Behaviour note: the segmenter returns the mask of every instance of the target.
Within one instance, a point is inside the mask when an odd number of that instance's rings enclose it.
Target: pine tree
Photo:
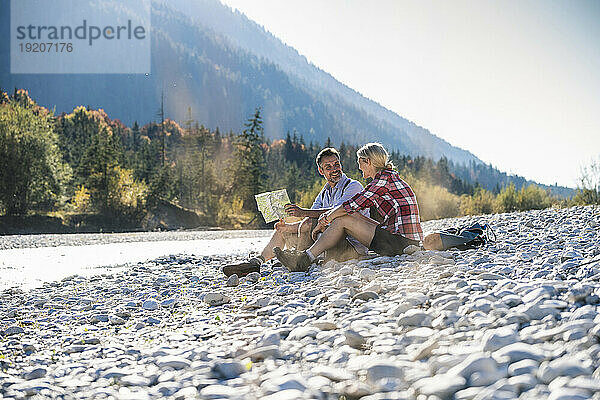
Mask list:
[[[265,158],[261,145],[264,141],[264,134],[262,124],[261,109],[257,108],[254,114],[245,125],[246,129],[239,135],[235,139],[235,154],[230,167],[230,171],[234,179],[234,188],[243,201],[243,207],[248,210],[256,210],[254,195],[260,193],[264,188],[264,182],[266,181],[265,168]]]
[[[91,139],[91,143],[86,150],[79,166],[78,174],[86,179],[86,186],[92,191],[92,199],[95,203],[98,209],[103,213],[109,213],[111,208],[109,204],[110,196],[110,181],[116,179],[117,168],[120,164],[119,161],[122,157],[123,151],[119,137],[113,133],[112,129],[107,124],[100,124],[97,131],[93,135]]]

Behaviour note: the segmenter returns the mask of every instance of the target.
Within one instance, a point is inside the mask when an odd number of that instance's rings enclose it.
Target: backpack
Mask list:
[[[496,234],[488,224],[483,224],[475,223],[471,225],[458,228],[450,228],[439,232],[444,246],[444,250],[454,247],[461,250],[473,249],[489,243],[496,243]]]

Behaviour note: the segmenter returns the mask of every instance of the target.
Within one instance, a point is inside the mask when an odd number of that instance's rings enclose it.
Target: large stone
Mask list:
[[[511,344],[515,343],[519,340],[518,333],[512,329],[504,327],[495,330],[487,331],[485,333],[482,340],[483,344],[483,351],[494,351]]]
[[[353,271],[353,269],[352,268],[348,266],[343,266],[338,272],[340,276],[345,276],[352,275]]]
[[[415,245],[409,245],[402,251],[406,254],[411,255],[417,252],[418,251],[420,251],[420,247],[419,247]]]
[[[525,295],[524,295],[522,299],[524,303],[538,302],[543,299],[551,299],[554,294],[554,290],[547,287],[542,287],[532,290]]]
[[[600,392],[600,377],[579,376],[569,380],[567,384],[568,387],[573,388],[579,389],[588,390],[592,392]]]
[[[542,361],[546,358],[546,354],[543,350],[536,346],[521,342],[517,342],[504,347],[494,352],[492,355],[498,362],[503,363],[505,358],[511,363],[527,359],[538,361]]]
[[[257,348],[248,352],[241,357],[240,359],[249,358],[253,361],[260,361],[271,358],[281,358],[281,354],[277,345],[271,345],[269,346],[265,346]]]
[[[251,272],[246,276],[246,280],[249,282],[254,283],[258,282],[261,277],[261,276],[259,272]]]
[[[290,315],[287,320],[286,323],[292,325],[296,325],[301,323],[310,317],[306,314],[302,313],[295,313],[297,314]]]
[[[246,372],[246,368],[238,361],[217,361],[213,366],[213,370],[217,376],[221,378],[226,380],[236,378],[242,374]]]
[[[118,379],[124,376],[129,375],[133,372],[129,369],[123,368],[113,367],[107,370],[106,370],[100,374],[101,377],[105,379],[111,379],[115,378]]]
[[[411,309],[411,305],[408,303],[401,303],[392,308],[390,312],[391,316],[396,317],[398,317],[406,312]]]
[[[109,320],[112,325],[123,325],[127,322],[124,319],[116,315],[111,315],[110,317],[109,315]]]
[[[361,399],[373,393],[373,390],[368,384],[359,381],[354,380],[350,381],[345,381],[337,383],[333,386],[333,393],[339,393],[342,398],[351,399]]]
[[[265,393],[270,394],[286,390],[294,389],[303,392],[308,388],[308,383],[301,375],[297,374],[290,374],[286,375],[280,376],[265,380],[261,385],[261,388]]]
[[[550,361],[546,361],[541,364],[537,372],[538,379],[547,384],[549,383],[559,376],[572,377],[576,377],[582,375],[591,375],[593,371],[589,362],[582,362],[582,360],[572,357],[566,356]]]
[[[109,321],[109,317],[108,314],[94,314],[90,319],[90,323],[94,323],[93,324],[101,322],[107,322]]]
[[[311,373],[317,375],[323,376],[332,381],[337,382],[355,379],[357,378],[354,375],[345,369],[337,368],[323,365],[319,365],[311,369]]]
[[[359,333],[353,330],[349,329],[345,331],[344,330],[345,342],[345,343],[352,347],[356,349],[362,349],[365,344],[366,346],[366,339]]]
[[[43,378],[47,373],[47,372],[46,368],[40,367],[36,368],[34,368],[34,369],[25,374],[25,379],[29,380]]]
[[[239,398],[240,392],[240,387],[231,387],[226,385],[214,384],[206,386],[200,390],[199,394],[199,398],[204,399],[222,399]]]
[[[422,326],[429,327],[433,326],[431,325],[432,319],[430,315],[418,309],[410,309],[404,313],[399,317],[397,322],[399,326],[413,326],[420,327]]]
[[[360,300],[367,301],[376,299],[380,298],[378,294],[372,291],[363,291],[365,292],[360,292],[353,296],[352,300]]]
[[[275,346],[279,346],[281,340],[279,332],[270,330],[265,332],[261,338],[258,343],[258,347]]]
[[[455,393],[466,386],[466,379],[461,376],[440,374],[433,377],[423,378],[415,382],[413,386],[417,391],[420,394],[427,396],[435,396],[443,400],[452,399]]]
[[[158,303],[155,300],[149,299],[145,301],[144,301],[142,305],[142,308],[146,310],[152,311],[153,310],[157,310],[159,307]]]
[[[542,303],[528,303],[517,307],[517,312],[520,312],[526,315],[531,320],[540,320],[550,315],[555,317],[560,315],[560,311],[554,307],[550,305],[546,305]]]
[[[564,323],[554,328],[541,330],[536,332],[532,333],[529,337],[535,340],[547,340],[552,338],[556,336],[561,336],[568,332],[582,330],[586,331],[592,328],[596,325],[593,320],[583,319],[581,320],[575,320]]]
[[[359,275],[360,278],[365,281],[370,281],[374,279],[376,275],[376,272],[373,270],[369,268],[364,268],[360,270]]]
[[[315,338],[319,331],[319,329],[313,327],[307,326],[301,326],[295,328],[291,331],[290,332],[287,338],[289,340],[300,340],[306,337],[310,337]]]
[[[206,294],[204,298],[204,302],[208,304],[210,306],[219,306],[230,302],[230,298],[227,296],[221,293],[215,292],[211,292]]]
[[[328,331],[338,329],[338,325],[333,322],[324,320],[316,320],[311,323],[311,325],[323,331]]]
[[[235,287],[239,285],[239,278],[237,274],[232,274],[227,280],[226,285],[229,287]]]
[[[585,390],[570,388],[566,387],[562,387],[556,389],[552,391],[548,397],[548,400],[588,400],[592,398],[589,392]]]
[[[152,381],[148,378],[140,375],[135,374],[131,375],[123,376],[120,380],[121,385],[126,386],[131,386],[146,387],[150,386],[151,382]]]
[[[380,380],[387,378],[402,378],[404,374],[401,368],[397,365],[391,362],[382,361],[373,363],[366,369],[366,374],[367,380],[372,383],[376,383]]]
[[[532,374],[523,374],[519,375],[513,376],[507,379],[508,384],[515,387],[518,390],[516,391],[521,393],[529,390],[537,386],[539,383],[538,379]]]
[[[5,336],[9,336],[19,334],[21,334],[25,332],[23,328],[19,326],[10,326],[8,327],[1,333]]]
[[[161,307],[167,308],[171,308],[175,307],[178,301],[174,298],[168,298],[170,299],[166,299],[160,303]]]
[[[474,372],[485,373],[494,373],[498,368],[498,363],[491,357],[481,354],[473,354],[469,356],[462,362],[448,370],[447,375],[450,376],[456,375],[461,376],[468,380]]]
[[[409,357],[410,357],[412,361],[416,361],[421,360],[427,358],[431,355],[433,351],[439,347],[439,341],[434,337],[419,345],[416,349],[415,349],[409,353]]]
[[[348,276],[342,276],[335,281],[335,286],[338,288],[357,288],[361,286],[361,282]]]
[[[190,361],[182,357],[176,356],[162,356],[157,359],[155,363],[161,368],[170,368],[178,370],[181,369],[186,368],[190,366]]]
[[[539,364],[536,360],[526,359],[514,363],[509,365],[508,372],[510,376],[514,376],[526,374],[534,374],[537,372]]]

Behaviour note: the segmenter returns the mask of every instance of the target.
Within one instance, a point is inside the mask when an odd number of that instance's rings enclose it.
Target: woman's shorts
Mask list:
[[[410,245],[414,245],[420,247],[420,241],[410,239],[398,234],[394,234],[378,225],[375,230],[375,233],[368,249],[384,256],[393,256],[403,254],[404,249]]]

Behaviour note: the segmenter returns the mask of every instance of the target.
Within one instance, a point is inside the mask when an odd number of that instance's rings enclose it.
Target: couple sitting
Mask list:
[[[420,246],[422,240],[425,248],[436,248],[439,237],[433,235],[423,238],[416,196],[407,183],[403,181],[395,170],[384,147],[378,143],[369,143],[357,150],[358,164],[364,179],[373,178],[365,188],[358,182],[347,177],[342,171],[339,152],[332,148],[323,149],[316,158],[319,173],[324,176],[327,182],[309,210],[292,204],[286,206],[287,214],[304,219],[295,223],[279,222],[275,224],[275,231],[270,241],[260,255],[245,262],[224,267],[223,272],[228,276],[235,274],[242,277],[252,272],[259,272],[261,264],[275,256],[291,271],[306,271],[316,258],[325,252],[325,258],[341,261],[359,257],[367,253],[367,249],[385,256],[400,255],[408,245]],[[369,217],[369,210],[372,206],[379,214],[381,222]],[[282,250],[285,245],[290,249]]]

